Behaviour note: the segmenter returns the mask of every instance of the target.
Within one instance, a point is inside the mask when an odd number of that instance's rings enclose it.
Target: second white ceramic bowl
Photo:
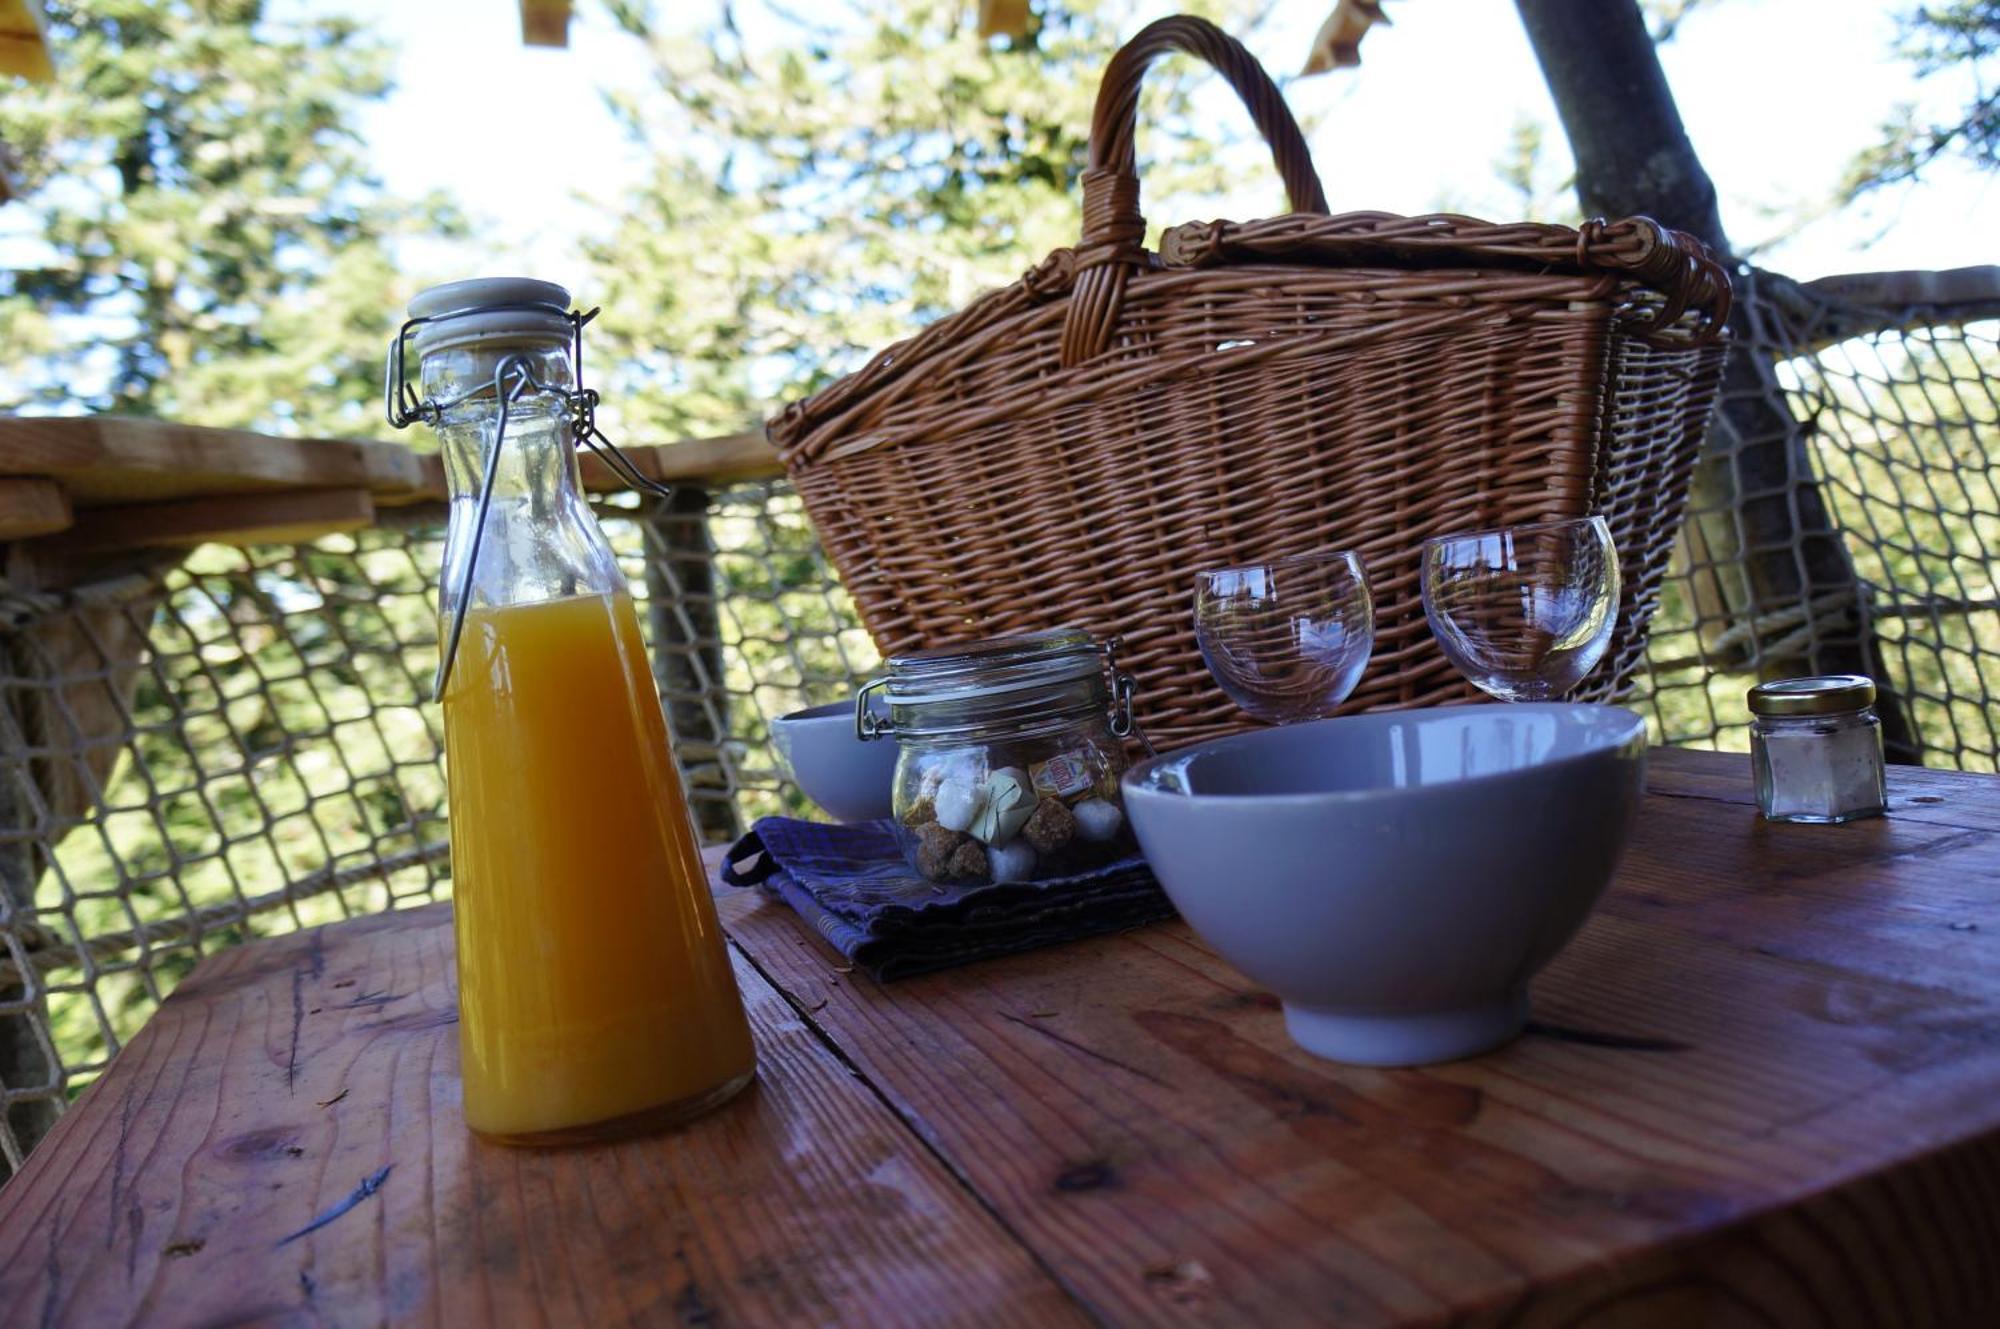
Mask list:
[[[855,735],[855,703],[848,701],[794,712],[772,722],[771,729],[774,746],[798,787],[816,804],[840,822],[855,823],[893,816],[892,791],[898,746],[892,737],[864,742]]]
[[[1127,811],[1150,866],[1183,916],[1223,957],[1280,998],[1291,1036],[1306,1050],[1335,1060],[1373,1065],[1411,1065],[1465,1057],[1509,1041],[1526,1023],[1528,982],[1575,934],[1609,882],[1642,800],[1646,738],[1640,716],[1608,706],[1550,703],[1464,706],[1341,717],[1244,734],[1172,752],[1134,767],[1123,780]]]

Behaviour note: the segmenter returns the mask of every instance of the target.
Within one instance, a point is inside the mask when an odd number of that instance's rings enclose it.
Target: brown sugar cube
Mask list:
[[[927,797],[919,800],[906,809],[902,817],[903,824],[913,829],[928,824],[935,824],[937,820],[934,800]]]
[[[960,837],[963,841],[954,852],[949,864],[951,877],[965,879],[981,877],[987,875],[988,863],[985,849],[975,840],[968,837]]]
[[[1076,819],[1070,810],[1059,798],[1043,797],[1023,828],[1022,835],[1039,853],[1050,854],[1069,844],[1075,836],[1077,829]]]
[[[932,821],[916,827],[917,848],[916,861],[919,871],[931,881],[944,881],[952,875],[953,856],[963,845],[972,843],[968,837],[945,829]]]

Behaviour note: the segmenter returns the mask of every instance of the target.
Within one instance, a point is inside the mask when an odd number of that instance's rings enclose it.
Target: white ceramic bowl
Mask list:
[[[1646,739],[1640,716],[1607,706],[1550,703],[1464,706],[1343,717],[1254,732],[1178,750],[1132,768],[1123,784],[1128,815],[1153,871],[1190,925],[1236,967],[1280,997],[1291,1036],[1306,1050],[1335,1060],[1373,1065],[1410,1065],[1465,1057],[1509,1041],[1527,1021],[1527,983],[1576,933],[1609,881],[1641,803]]]
[[[854,703],[849,701],[797,711],[772,722],[773,745],[802,792],[827,813],[845,824],[892,817],[892,785],[899,744],[891,737],[864,742],[856,736]]]

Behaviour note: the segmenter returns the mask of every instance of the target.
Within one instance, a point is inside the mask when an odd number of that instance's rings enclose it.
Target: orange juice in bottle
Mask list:
[[[459,282],[421,294],[411,305],[425,406],[415,414],[437,425],[452,493],[441,601],[445,643],[441,677],[457,942],[465,1120],[479,1134],[516,1144],[601,1139],[674,1123],[715,1107],[751,1082],[753,1047],[626,582],[579,490],[574,449],[575,324],[564,289],[537,281]],[[400,372],[392,358],[392,419],[398,418]]]

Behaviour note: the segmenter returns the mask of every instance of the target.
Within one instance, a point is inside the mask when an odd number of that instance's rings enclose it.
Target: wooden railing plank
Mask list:
[[[374,523],[375,511],[371,495],[364,489],[332,488],[211,495],[163,502],[88,508],[74,526],[56,542],[56,548],[81,553],[152,547],[190,548],[207,543],[303,543],[329,534],[366,528]]]
[[[0,541],[36,537],[64,530],[72,524],[73,514],[66,492],[55,480],[42,476],[0,477]]]
[[[75,509],[118,506],[245,492],[340,487],[365,489],[379,506],[398,506],[446,498],[443,464],[435,453],[418,453],[399,442],[282,437],[116,416],[0,418],[0,477],[42,477],[56,482]],[[642,475],[665,484],[697,483],[710,487],[780,476],[784,472],[775,451],[760,433],[743,433],[625,449]],[[594,455],[581,457],[583,483],[592,493],[617,491],[622,484]]]
[[[638,449],[651,455],[651,477],[665,483],[701,481],[713,487],[732,482],[772,478],[784,473],[775,449],[761,433],[746,433],[690,440]]]
[[[0,75],[17,76],[36,82],[51,82],[55,77],[37,0],[0,0]],[[9,198],[9,184],[0,172],[0,202]]]
[[[565,48],[568,44],[568,28],[571,15],[571,0],[520,0],[519,6],[523,45]]]
[[[392,494],[417,486],[421,473],[413,455],[401,444],[368,441],[270,437],[246,431],[208,428],[113,416],[0,418],[0,475],[43,475],[59,479],[77,507],[154,501],[267,488],[352,487]]]
[[[774,448],[761,435],[747,433],[648,446],[621,448],[642,476],[669,485],[693,484],[711,489],[732,483],[775,478],[784,473]],[[418,456],[419,480],[413,488],[383,500],[392,504],[442,500],[448,493],[442,461],[435,453]],[[585,490],[594,493],[613,493],[626,486],[602,461],[587,451],[580,455],[580,473]]]

